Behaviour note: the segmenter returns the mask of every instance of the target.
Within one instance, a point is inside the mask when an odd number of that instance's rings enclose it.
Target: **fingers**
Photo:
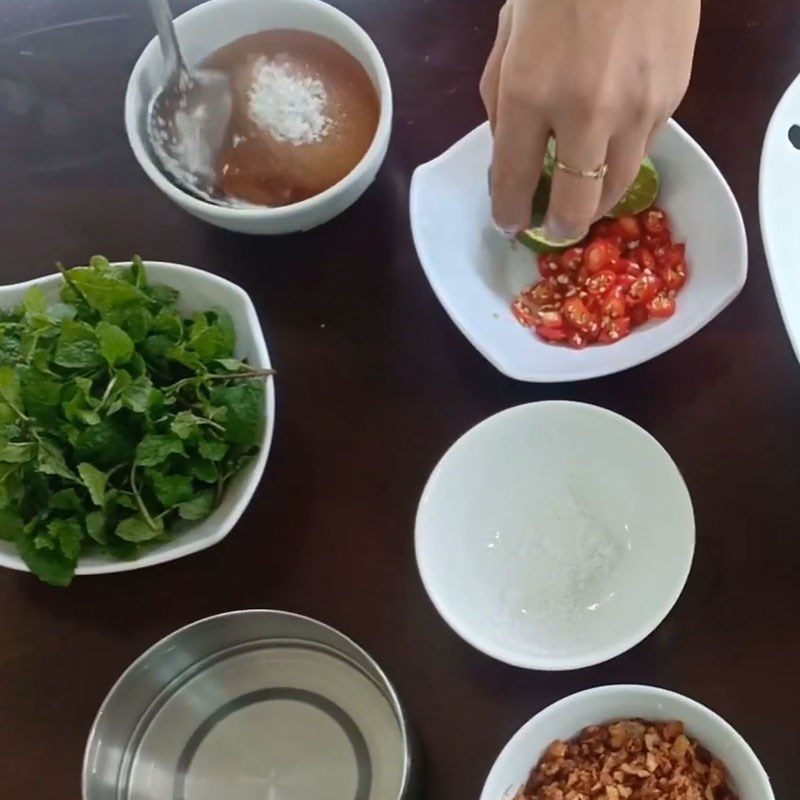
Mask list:
[[[667,118],[659,119],[650,132],[645,145],[645,151],[644,155],[648,155],[652,150],[656,140],[668,121],[668,116]]]
[[[637,134],[619,133],[613,136],[609,142],[606,159],[608,169],[595,217],[599,217],[608,213],[622,197],[637,176],[640,164],[645,154],[645,147],[646,131]]]
[[[545,232],[549,239],[556,241],[582,237],[596,217],[603,187],[604,180],[574,175],[563,169],[555,168],[549,206],[545,222]],[[599,127],[594,130],[570,126],[555,130],[558,160],[577,170],[594,170],[606,162],[609,135],[600,132]]]
[[[549,130],[542,118],[533,107],[516,101],[507,94],[501,94],[498,101],[493,157],[491,174],[492,210],[496,226],[507,235],[512,236],[529,226],[531,221],[533,196],[540,178],[549,134]]]
[[[497,34],[493,46],[486,63],[479,85],[480,92],[492,130],[494,133],[496,122],[497,100],[498,96],[501,64],[510,37],[512,10],[510,4],[506,3],[502,8],[499,15]]]

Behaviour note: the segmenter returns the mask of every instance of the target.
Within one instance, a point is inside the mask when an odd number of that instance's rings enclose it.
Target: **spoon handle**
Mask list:
[[[168,76],[176,76],[180,72],[186,72],[186,65],[183,59],[178,42],[172,16],[169,5],[168,0],[148,0],[150,8],[159,38]]]

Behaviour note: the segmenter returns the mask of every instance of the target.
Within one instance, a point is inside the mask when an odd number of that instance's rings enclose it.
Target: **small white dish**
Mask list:
[[[675,464],[654,437],[624,417],[594,406],[562,400],[517,406],[488,418],[463,435],[444,455],[426,483],[416,517],[416,555],[422,581],[437,610],[454,631],[479,651],[509,664],[530,669],[565,670],[589,666],[613,658],[641,641],[663,620],[680,595],[690,569],[694,548],[694,517],[689,493]]]
[[[381,105],[378,126],[370,148],[356,167],[339,182],[327,190],[307,200],[279,208],[219,206],[194,197],[172,183],[158,167],[147,138],[145,111],[154,92],[162,86],[164,77],[162,54],[157,39],[151,40],[137,61],[130,76],[125,99],[125,125],[130,145],[139,164],[155,185],[175,203],[191,214],[209,223],[232,231],[255,234],[281,234],[309,230],[335,217],[355,202],[373,181],[385,157],[390,138],[392,115],[392,93],[387,68],[374,43],[362,28],[343,12],[320,0],[210,0],[189,10],[175,19],[175,26],[184,57],[190,66],[198,63],[221,47],[243,36],[270,29],[283,28],[306,30],[332,39],[356,57],[364,67],[375,85]]]
[[[800,361],[800,262],[800,227],[798,223],[798,187],[800,183],[800,76],[788,88],[774,111],[766,133],[761,158],[759,184],[759,209],[762,238],[774,288],[787,333],[796,355]],[[789,138],[793,127],[798,129],[794,133],[795,145]]]
[[[88,555],[79,560],[75,575],[90,575],[120,572],[144,568],[186,556],[209,547],[225,538],[241,516],[255,493],[264,471],[271,444],[275,420],[275,397],[273,380],[268,377],[266,386],[265,421],[258,454],[228,483],[219,506],[204,520],[183,524],[169,541],[149,549],[140,557],[130,561],[117,560],[101,554]],[[200,269],[172,263],[144,261],[150,282],[168,285],[180,291],[178,309],[182,312],[223,308],[229,312],[235,324],[237,357],[245,359],[257,369],[267,369],[272,367],[260,324],[252,301],[244,290],[227,280]],[[6,308],[20,305],[31,285],[40,287],[49,299],[56,299],[63,280],[58,273],[22,283],[0,287],[0,307]],[[23,571],[29,571],[13,543],[0,541],[0,566]]]
[[[515,320],[509,309],[515,294],[539,278],[534,256],[526,247],[506,241],[492,227],[486,177],[493,143],[488,123],[475,129],[439,157],[416,168],[411,184],[410,211],[412,230],[419,259],[437,297],[459,329],[483,356],[509,378],[534,382],[576,381],[619,372],[662,354],[700,330],[736,297],[745,283],[747,267],[747,242],[741,214],[735,199],[720,171],[695,141],[672,120],[658,138],[652,156],[663,178],[658,202],[670,215],[677,241],[686,241],[690,278],[679,297],[677,314],[667,320],[651,322],[613,346],[592,346],[580,351],[545,344]]]
[[[637,685],[608,685],[575,693],[545,708],[524,725],[510,740],[494,763],[484,786],[480,800],[513,800],[548,747],[555,739],[567,740],[579,735],[585,727],[623,719],[638,718],[655,721],[680,721],[684,723],[686,732],[728,767],[730,786],[742,800],[774,800],[774,795],[766,772],[751,748],[738,732],[717,714],[699,703],[679,694],[660,688]]]

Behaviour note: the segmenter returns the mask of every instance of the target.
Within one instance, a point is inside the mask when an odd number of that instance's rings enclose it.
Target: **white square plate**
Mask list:
[[[796,355],[800,359],[800,249],[800,227],[798,223],[798,199],[800,195],[800,151],[789,139],[792,126],[800,126],[800,77],[788,88],[773,114],[765,138],[761,159],[759,188],[760,223],[765,250],[774,288],[787,332]]]
[[[657,140],[652,156],[663,179],[658,203],[670,214],[677,241],[686,241],[690,278],[679,298],[677,314],[668,320],[650,322],[617,344],[576,350],[545,344],[515,320],[508,307],[516,293],[539,278],[531,250],[506,241],[492,228],[487,187],[487,169],[491,159],[492,141],[488,123],[475,129],[439,157],[417,168],[412,179],[410,198],[411,225],[417,253],[433,289],[448,314],[476,349],[504,374],[514,379],[535,382],[575,381],[610,374],[638,365],[676,346],[708,323],[737,296],[745,283],[747,267],[747,242],[740,210],[722,174],[697,143],[672,120]]]

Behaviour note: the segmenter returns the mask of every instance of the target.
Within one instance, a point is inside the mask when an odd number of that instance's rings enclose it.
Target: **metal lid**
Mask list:
[[[159,663],[165,657],[175,658],[175,648],[164,647],[170,636],[138,660],[108,696],[90,739],[84,773],[85,800],[272,800],[386,800],[402,797],[407,778],[409,756],[403,720],[392,691],[387,692],[382,672],[372,673],[349,653],[326,642],[294,638],[272,638],[229,644],[176,672]],[[161,690],[147,702],[138,688],[143,680],[130,681],[130,673],[138,671],[148,683],[161,679]],[[120,701],[139,704],[140,711],[133,726],[124,724],[134,716],[119,707]],[[114,763],[108,749],[121,745],[121,757]],[[117,707],[118,731],[108,713]]]

